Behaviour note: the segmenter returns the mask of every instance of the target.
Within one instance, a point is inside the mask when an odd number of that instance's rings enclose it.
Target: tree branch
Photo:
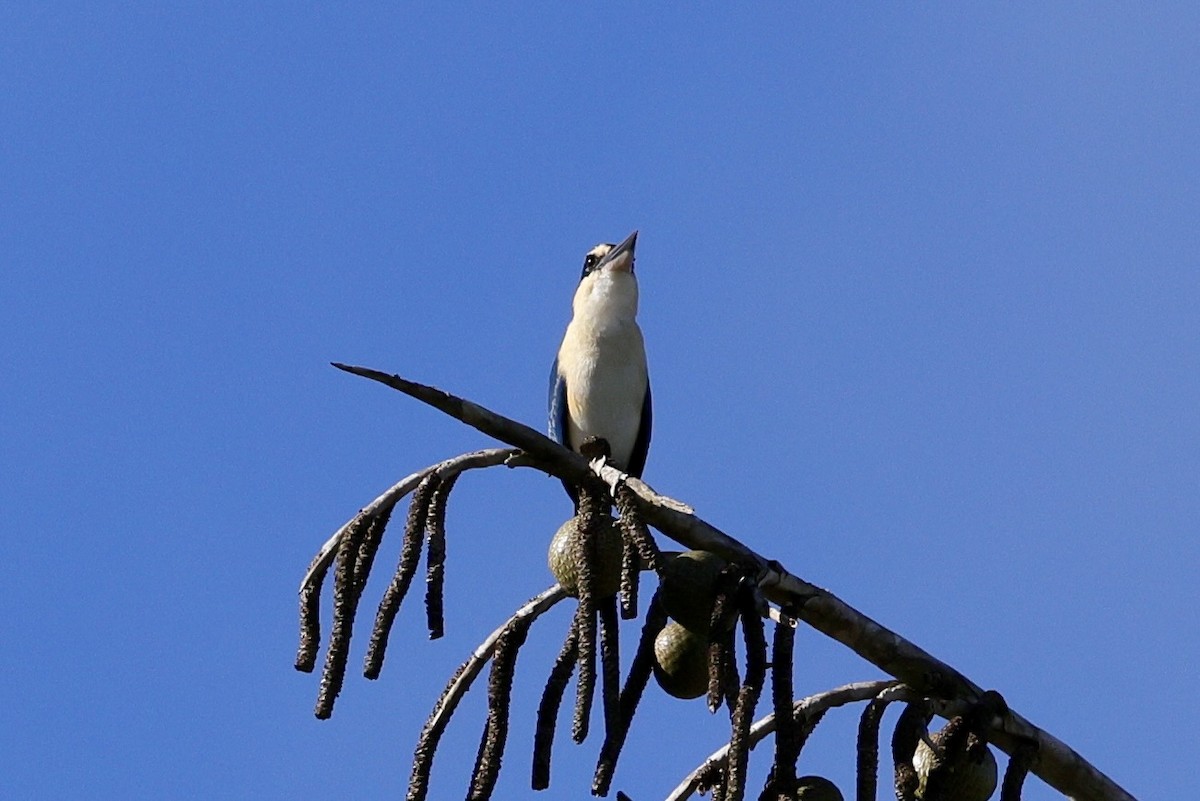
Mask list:
[[[695,515],[688,505],[658,494],[642,481],[623,473],[599,459],[592,463],[529,427],[444,391],[368,368],[333,363],[338,369],[377,381],[425,403],[498,440],[523,451],[520,462],[576,484],[600,479],[612,489],[623,486],[632,490],[634,504],[644,521],[688,548],[707,550],[757,571],[758,583],[765,595],[776,604],[792,606],[801,620],[846,646],[871,663],[910,686],[916,693],[935,698],[977,701],[982,689],[956,670],[826,591],[791,574],[778,562],[766,558]],[[990,741],[1011,755],[1022,743],[1036,742],[1038,757],[1032,771],[1054,788],[1073,798],[1103,801],[1135,801],[1131,795],[1061,741],[1012,712],[988,734]]]
[[[828,709],[876,698],[883,691],[899,685],[896,681],[877,681],[853,683],[810,696],[795,702],[792,707],[792,719],[798,723]],[[726,744],[712,754],[693,771],[666,797],[666,801],[683,801],[693,795],[699,787],[701,778],[716,769],[724,769],[729,757],[730,744]],[[751,749],[777,729],[777,717],[772,713],[756,721],[749,730],[748,744]]]

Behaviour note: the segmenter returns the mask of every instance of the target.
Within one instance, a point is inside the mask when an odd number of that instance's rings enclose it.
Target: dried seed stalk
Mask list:
[[[429,636],[430,640],[442,638],[444,631],[444,566],[446,554],[446,542],[445,521],[447,500],[458,478],[457,473],[442,481],[433,491],[428,510],[426,525],[427,541],[427,570],[425,604]]]
[[[881,699],[874,699],[865,707],[859,722],[856,748],[857,752],[856,791],[856,801],[875,801],[877,793],[879,732],[883,714],[888,702]]]
[[[622,619],[631,620],[637,618],[639,580],[641,565],[641,560],[635,547],[628,537],[622,537],[622,555],[620,589],[620,615]]]
[[[638,704],[652,673],[654,657],[654,641],[666,624],[667,616],[661,605],[657,590],[650,601],[637,648],[623,689],[620,696],[620,727],[615,731],[609,731],[601,748],[593,781],[592,793],[596,796],[604,796],[608,793],[619,756],[631,725]]]
[[[429,474],[418,486],[411,498],[397,570],[379,605],[364,664],[364,674],[369,680],[378,678],[383,662],[391,629],[418,566],[429,505],[439,480],[434,474]]]
[[[552,747],[557,717],[565,690],[576,665],[577,655],[577,630],[573,621],[563,646],[552,668],[543,692],[538,710],[533,751],[531,786],[535,791],[549,788]]]
[[[726,801],[742,801],[745,791],[749,749],[749,733],[756,705],[764,685],[766,673],[767,651],[763,623],[752,595],[747,592],[741,593],[740,616],[746,653],[746,676],[738,696],[733,715],[726,784]]]
[[[391,505],[382,508],[374,515],[369,518],[365,533],[360,544],[354,574],[354,581],[357,593],[361,593],[367,581],[381,541],[395,506]]]
[[[774,762],[772,770],[773,786],[777,789],[790,788],[794,786],[796,778],[795,765],[798,752],[798,726],[792,714],[793,694],[793,658],[795,631],[788,623],[776,623],[773,634],[771,661],[772,700],[776,723]]]
[[[731,661],[730,654],[733,650],[732,631],[726,629],[725,624],[727,613],[732,597],[728,589],[719,582],[717,594],[710,619],[709,635],[710,641],[708,652],[708,687],[706,701],[710,712],[716,712],[723,700],[728,700],[728,668]]]
[[[496,643],[488,685],[488,715],[480,748],[471,782],[469,801],[484,801],[490,798],[497,780],[507,739],[512,682],[519,649],[524,644],[532,618],[514,619],[505,629]]]
[[[444,728],[436,725],[442,708],[453,691],[460,678],[472,660],[468,659],[454,672],[434,707],[418,738],[406,797],[406,801],[424,801],[428,793],[428,787],[432,764]]]
[[[332,713],[333,706],[343,685],[354,616],[359,596],[355,589],[354,572],[360,542],[366,528],[365,521],[360,519],[348,529],[338,549],[334,578],[334,603],[331,633],[314,714],[320,719],[328,719]]]
[[[659,572],[663,566],[662,556],[648,528],[638,512],[634,500],[635,496],[632,490],[623,484],[617,488],[615,501],[620,514],[620,523],[623,533],[635,546],[645,568]]]
[[[621,728],[620,692],[619,622],[616,598],[611,597],[599,602],[599,619],[602,690],[602,701],[605,725],[605,739]]]

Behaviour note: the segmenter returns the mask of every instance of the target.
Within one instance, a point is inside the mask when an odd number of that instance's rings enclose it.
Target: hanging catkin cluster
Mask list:
[[[933,715],[953,699],[924,698],[893,681],[846,687],[795,700],[793,661],[800,607],[771,608],[765,599],[755,565],[728,562],[707,551],[661,554],[628,485],[618,483],[612,492],[596,481],[580,485],[577,513],[563,528],[571,535],[565,558],[570,577],[517,610],[452,676],[418,739],[407,795],[409,801],[425,800],[440,739],[459,700],[489,662],[486,718],[467,792],[468,799],[492,798],[501,772],[513,707],[512,688],[519,653],[538,615],[572,594],[576,608],[537,705],[530,783],[534,791],[549,788],[557,718],[568,687],[576,680],[571,732],[574,743],[585,743],[591,727],[594,697],[599,690],[603,731],[591,791],[607,797],[639,704],[653,677],[666,692],[684,698],[704,697],[710,711],[728,710],[729,744],[699,766],[670,799],[708,791],[716,801],[740,801],[746,797],[750,751],[762,738],[774,733],[773,761],[759,801],[841,801],[841,791],[826,778],[797,770],[804,745],[830,707],[865,701],[858,728],[856,799],[876,799],[879,731],[889,701],[907,696],[892,734],[893,784],[899,801],[984,801],[997,787],[995,762],[987,736],[1008,711],[998,694],[987,693],[966,706],[937,733],[927,731]],[[463,470],[515,462],[520,452],[496,450],[465,454],[410,477],[402,488],[362,510],[327,543],[310,567],[300,594],[301,624],[296,669],[312,672],[320,645],[320,593],[329,569],[334,570],[332,621],[316,706],[316,717],[329,718],[344,681],[353,625],[360,599],[396,504],[411,491],[397,566],[379,604],[366,650],[364,676],[379,677],[392,628],[425,553],[425,612],[430,639],[443,636],[447,500]],[[648,570],[658,582],[642,617],[636,649],[623,682],[620,673],[620,620],[637,620],[639,577]],[[1001,801],[1018,801],[1025,776],[1039,756],[1033,741],[1017,746],[1001,781]],[[754,716],[770,675],[770,714],[755,723]],[[588,443],[590,459],[605,455],[605,442]],[[769,644],[764,618],[774,618]],[[738,661],[739,632],[743,661]]]

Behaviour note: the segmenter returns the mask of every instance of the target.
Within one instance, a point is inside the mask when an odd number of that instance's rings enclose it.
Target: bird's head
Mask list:
[[[619,246],[608,243],[599,244],[586,254],[582,271],[581,280],[585,279],[594,274],[606,271],[632,273],[634,269],[634,253],[638,232],[634,230]]]
[[[624,324],[633,320],[637,312],[638,300],[637,282],[634,274],[634,251],[637,235],[636,230],[619,245],[601,244],[589,251],[585,258],[581,278],[574,297],[573,307],[576,320],[589,320],[594,325],[605,327],[614,324]]]

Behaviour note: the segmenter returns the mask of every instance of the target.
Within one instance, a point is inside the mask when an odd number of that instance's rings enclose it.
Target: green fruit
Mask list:
[[[615,520],[608,516],[601,524],[595,534],[595,562],[591,567],[594,583],[594,599],[603,599],[616,594],[620,588],[622,565],[622,534]],[[576,543],[578,539],[578,517],[573,517],[562,525],[553,537],[548,553],[548,564],[553,575],[566,592],[573,597],[578,597],[578,569],[575,558]]]
[[[653,671],[658,684],[668,694],[681,699],[693,699],[706,694],[708,687],[708,642],[707,637],[690,630],[674,621],[668,623],[655,639],[654,648],[655,660]]]
[[[842,793],[832,781],[821,776],[807,775],[793,780],[794,784],[790,786],[778,787],[773,779],[759,797],[759,801],[845,801]]]
[[[665,610],[670,617],[688,629],[707,635],[714,604],[717,581],[720,573],[726,564],[724,559],[708,551],[694,550],[678,554],[667,562],[662,573],[660,592],[660,600]]]
[[[821,776],[810,775],[801,777],[797,780],[795,795],[796,801],[844,801],[843,795],[833,782]]]
[[[952,763],[942,764],[940,769],[947,773],[943,777],[944,797],[958,801],[987,801],[995,791],[998,783],[998,769],[996,760],[989,747],[971,734],[968,740],[968,753],[959,755]],[[931,793],[927,799],[926,789],[930,772],[937,762],[946,762],[944,757],[937,756],[923,740],[919,743],[912,761],[920,779],[916,797],[925,801],[942,801],[931,797],[941,793]],[[930,736],[931,741],[940,748],[943,744],[943,731],[937,731]]]

